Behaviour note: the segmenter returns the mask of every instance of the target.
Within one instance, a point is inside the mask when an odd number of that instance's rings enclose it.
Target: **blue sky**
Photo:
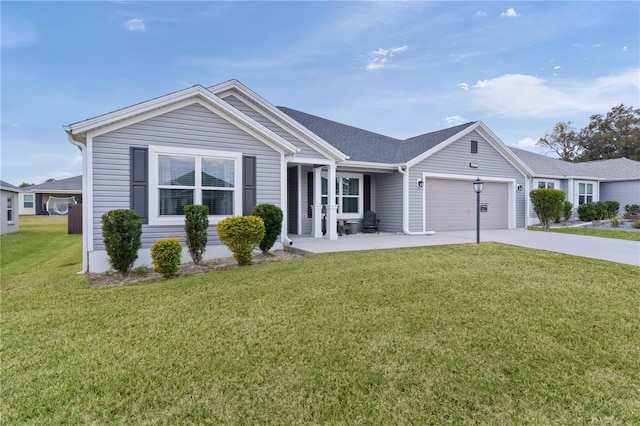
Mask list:
[[[470,121],[482,120],[505,144],[542,152],[532,144],[560,121],[572,121],[578,129],[588,124],[591,114],[605,114],[616,105],[640,107],[640,2],[462,2],[146,2],[124,1],[100,2],[1,2],[1,179],[15,185],[69,177],[82,173],[80,151],[68,142],[63,126],[195,85],[211,86],[235,77],[274,105],[285,106],[394,137],[405,138]]]

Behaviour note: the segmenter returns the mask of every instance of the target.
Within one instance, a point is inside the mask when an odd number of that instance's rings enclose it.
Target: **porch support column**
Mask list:
[[[327,231],[325,235],[325,239],[334,240],[338,240],[337,229],[337,205],[335,204],[336,200],[336,165],[334,164],[328,166],[328,204],[326,208],[327,224]]]
[[[322,197],[321,190],[321,175],[322,167],[315,167],[313,174],[313,202],[312,207],[313,211],[312,234],[314,238],[323,238],[322,229],[322,206],[321,201]]]

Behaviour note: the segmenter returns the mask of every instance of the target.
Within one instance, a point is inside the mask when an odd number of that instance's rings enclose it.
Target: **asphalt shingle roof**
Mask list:
[[[8,191],[20,192],[22,190],[21,189],[7,182],[0,180],[0,189]]]
[[[640,179],[640,162],[624,158],[601,160],[578,163],[573,163],[516,148],[510,147],[513,153],[517,156],[539,176],[570,176],[589,177],[604,180],[629,180]]]
[[[278,107],[278,109],[339,150],[349,156],[349,160],[378,163],[403,163],[417,156],[463,130],[475,122],[472,122],[442,130],[421,135],[404,140],[397,139],[333,121],[299,111],[284,107]]]
[[[24,191],[33,192],[44,192],[52,190],[59,191],[78,192],[82,192],[82,176],[80,175],[74,177],[47,182],[37,185],[33,185],[23,188]]]

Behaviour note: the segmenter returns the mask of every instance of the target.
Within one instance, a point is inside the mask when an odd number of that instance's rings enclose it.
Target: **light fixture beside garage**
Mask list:
[[[476,224],[476,228],[477,242],[479,245],[480,239],[480,194],[483,188],[484,182],[478,177],[473,183],[473,188],[477,196],[477,208],[476,217],[477,219]]]
[[[424,180],[420,178],[418,178],[417,181],[417,187],[419,188],[423,188],[424,186]]]

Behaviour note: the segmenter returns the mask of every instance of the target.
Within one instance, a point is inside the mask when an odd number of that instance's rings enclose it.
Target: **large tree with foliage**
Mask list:
[[[554,127],[552,133],[548,134],[538,140],[537,145],[550,149],[557,154],[560,159],[567,161],[574,161],[576,157],[580,154],[581,149],[578,143],[578,134],[570,121],[568,122],[558,122]]]
[[[630,159],[640,161],[640,110],[621,105],[615,107],[604,117],[599,114],[591,116],[589,124],[579,132],[579,143],[582,149],[581,155],[577,156],[576,161],[585,161],[626,157]]]
[[[561,160],[577,162],[625,157],[629,159],[640,161],[640,110],[622,105],[614,107],[604,118],[601,114],[592,115],[589,124],[578,132],[572,126],[572,122],[558,122],[551,133],[538,140],[537,144],[550,149],[558,155]]]

